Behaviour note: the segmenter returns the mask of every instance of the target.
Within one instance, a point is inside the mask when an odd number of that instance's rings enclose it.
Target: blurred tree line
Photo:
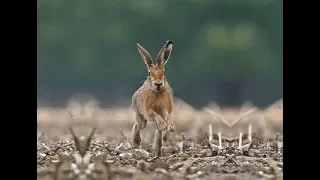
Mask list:
[[[95,0],[38,0],[37,54],[38,92],[38,102],[43,104],[58,105],[63,105],[72,94],[80,91],[89,93],[98,98],[101,104],[117,105],[130,102],[132,93],[142,84],[147,74],[146,68],[136,48],[137,41],[148,50],[154,59],[167,39],[171,39],[174,43],[172,55],[167,65],[167,77],[173,88],[176,96],[197,107],[204,105],[211,101],[215,101],[222,105],[241,105],[244,101],[250,100],[261,107],[272,103],[282,97],[282,1],[278,0],[177,0],[173,1],[159,0],[119,0],[115,1]]]

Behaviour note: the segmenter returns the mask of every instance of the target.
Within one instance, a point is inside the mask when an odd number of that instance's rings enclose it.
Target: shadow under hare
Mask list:
[[[141,142],[140,131],[146,127],[147,121],[156,121],[157,127],[155,138],[155,156],[161,156],[162,136],[162,131],[175,132],[175,127],[171,116],[173,104],[173,92],[166,79],[165,72],[165,65],[170,57],[173,45],[172,41],[167,41],[158,54],[156,60],[156,64],[153,63],[150,55],[147,50],[142,47],[138,42],[137,44],[137,48],[147,67],[148,73],[148,77],[140,88],[133,94],[132,101],[132,105],[134,110],[136,114],[136,122],[133,127],[132,136],[132,140],[133,148],[138,148]]]

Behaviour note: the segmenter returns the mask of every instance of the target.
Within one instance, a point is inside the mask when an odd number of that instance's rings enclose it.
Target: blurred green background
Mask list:
[[[132,94],[145,80],[147,73],[145,65],[136,48],[137,41],[147,49],[154,59],[165,42],[170,39],[174,42],[172,55],[167,64],[167,77],[174,91],[176,96],[197,107],[205,105],[210,101],[214,101],[223,106],[234,106],[239,105],[248,100],[259,106],[265,106],[276,101],[282,97],[282,37],[283,32],[282,1],[278,0],[177,0],[173,1],[161,0],[118,0],[114,1],[102,0],[38,0],[37,46],[38,104],[45,105],[64,105],[72,93],[83,92],[91,94],[98,99],[101,105],[121,105],[130,103]]]

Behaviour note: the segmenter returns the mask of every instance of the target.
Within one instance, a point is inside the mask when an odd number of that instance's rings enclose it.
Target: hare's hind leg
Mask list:
[[[132,145],[134,149],[137,148],[139,148],[141,142],[140,131],[146,127],[147,122],[142,116],[137,113],[136,114],[136,122],[133,127],[132,134]]]
[[[155,157],[159,157],[163,154],[161,153],[162,145],[162,131],[158,129],[157,129],[155,134],[154,141],[154,145],[153,145],[155,153]]]

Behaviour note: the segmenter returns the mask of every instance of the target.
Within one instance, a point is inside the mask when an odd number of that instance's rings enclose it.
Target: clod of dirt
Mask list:
[[[174,180],[174,179],[170,174],[161,172],[155,172],[157,173],[153,173],[149,179],[156,180],[164,180],[162,179],[170,180]]]
[[[252,165],[248,163],[244,163],[240,170],[240,173],[252,172],[256,171],[256,170],[255,166]]]
[[[167,158],[167,162],[170,164],[174,164],[180,161],[182,159],[178,157],[176,157],[173,155],[172,155]]]
[[[119,156],[124,159],[131,159],[132,158],[132,154],[130,153],[121,153]]]
[[[189,173],[192,174],[196,173],[201,170],[200,169],[199,167],[193,167],[195,166],[189,168]]]
[[[148,172],[150,170],[148,170],[150,166],[150,164],[149,164],[143,160],[139,160],[137,163],[137,168],[144,172]]]
[[[155,172],[164,174],[168,174],[168,173],[165,169],[159,168],[157,168],[153,171]]]
[[[248,156],[253,157],[255,156],[255,154],[254,150],[248,150],[250,151],[246,151]]]
[[[44,153],[39,153],[39,156],[42,157],[46,157],[46,154]]]
[[[206,158],[207,157],[211,157],[213,154],[212,150],[208,149],[205,151]]]
[[[168,171],[170,167],[169,164],[164,161],[160,160],[159,160],[155,161],[155,162],[151,164],[150,169],[153,170],[157,168],[161,168],[167,171]]]
[[[178,162],[180,163],[177,163],[173,165],[170,166],[170,169],[173,170],[173,171],[178,169],[184,165],[184,163],[182,162]]]
[[[204,170],[205,172],[205,173],[209,174],[214,173],[219,173],[220,171],[220,170],[218,166],[219,165],[214,164],[210,164],[206,166]]]
[[[166,146],[168,147],[162,147],[162,151],[164,155],[172,154],[175,153],[176,149],[175,151],[175,147],[171,146]]]
[[[115,151],[122,150],[128,150],[132,148],[129,142],[123,142],[121,143],[120,143],[118,147],[116,147]]]
[[[136,151],[136,157],[137,155],[138,159],[144,158],[148,158],[150,155],[150,153],[143,149],[134,149],[135,153]]]
[[[186,144],[185,142],[180,142],[176,144],[178,145],[177,146],[179,147],[180,153],[184,153],[185,152]]]

